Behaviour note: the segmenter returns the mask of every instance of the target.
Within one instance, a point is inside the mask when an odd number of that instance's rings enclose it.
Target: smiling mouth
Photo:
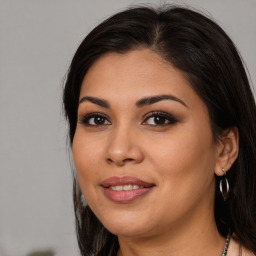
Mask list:
[[[124,185],[110,186],[109,188],[115,191],[126,191],[135,190],[140,188],[144,188],[145,187],[141,186],[129,184],[130,185]]]
[[[103,187],[104,191],[104,195],[110,200],[116,203],[129,203],[137,199],[138,198],[143,196],[153,189],[156,185],[153,183],[149,183],[133,177],[127,176],[123,176],[125,177],[112,177],[107,179],[102,182],[101,186]]]

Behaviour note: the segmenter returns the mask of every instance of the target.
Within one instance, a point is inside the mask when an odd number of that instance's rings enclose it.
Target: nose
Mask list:
[[[138,134],[131,128],[124,128],[120,127],[112,131],[106,151],[106,159],[109,164],[114,164],[118,166],[122,166],[128,163],[134,163],[134,164],[142,162],[144,160],[144,156],[143,151],[138,139]]]

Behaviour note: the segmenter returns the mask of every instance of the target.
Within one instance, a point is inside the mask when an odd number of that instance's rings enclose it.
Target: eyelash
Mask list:
[[[83,115],[79,118],[79,122],[84,125],[91,127],[98,127],[111,124],[110,120],[109,122],[107,116],[101,113],[89,113],[91,114]],[[171,114],[164,112],[159,111],[155,111],[147,114],[143,117],[144,121],[142,123],[143,125],[147,125],[146,122],[152,118],[160,117],[161,118],[165,118],[161,121],[165,120],[163,124],[147,124],[150,126],[164,127],[165,126],[172,125],[178,122],[176,118],[174,118]],[[98,118],[96,117],[103,119],[98,121],[104,121],[104,124],[90,124],[90,119],[94,118],[94,123],[95,123],[95,118]],[[156,121],[155,119],[154,122]],[[107,120],[107,123],[105,123],[106,122]],[[166,122],[167,120],[167,124]]]
[[[161,127],[174,124],[178,122],[176,118],[174,118],[171,114],[164,112],[158,111],[154,111],[149,113],[144,116],[145,121],[143,121],[143,123],[141,124],[143,124],[151,118],[155,118],[158,117],[166,119],[164,124],[158,124],[154,125],[150,124],[147,125],[154,126],[161,126]],[[166,123],[166,121],[167,121],[169,122]]]
[[[79,122],[84,125],[91,127],[94,126],[96,127],[106,125],[112,124],[108,121],[109,124],[100,124],[96,125],[98,124],[92,125],[94,124],[89,124],[90,119],[94,118],[94,122],[95,122],[95,118],[98,117],[103,119],[108,120],[108,117],[105,115],[101,113],[89,113],[91,114],[83,115],[79,118]]]

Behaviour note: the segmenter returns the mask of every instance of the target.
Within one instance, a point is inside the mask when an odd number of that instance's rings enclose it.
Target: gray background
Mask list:
[[[92,28],[109,15],[131,4],[146,3],[160,3],[160,1],[98,0],[91,1],[86,0],[0,0],[0,161],[1,165],[0,178],[0,256],[12,256],[25,255],[33,249],[53,248],[58,256],[74,256],[78,254],[75,236],[71,193],[72,189],[70,165],[66,143],[66,126],[61,107],[62,82],[76,48],[84,37]],[[256,73],[255,69],[256,57],[256,0],[191,0],[189,1],[164,1],[169,3],[189,4],[212,15],[219,24],[227,31],[238,47],[249,69],[252,81],[256,84]]]

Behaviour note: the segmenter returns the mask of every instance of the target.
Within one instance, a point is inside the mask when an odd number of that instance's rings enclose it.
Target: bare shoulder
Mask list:
[[[256,256],[253,252],[249,251],[248,249],[243,246],[238,242],[232,238],[231,238],[228,250],[227,256]]]

